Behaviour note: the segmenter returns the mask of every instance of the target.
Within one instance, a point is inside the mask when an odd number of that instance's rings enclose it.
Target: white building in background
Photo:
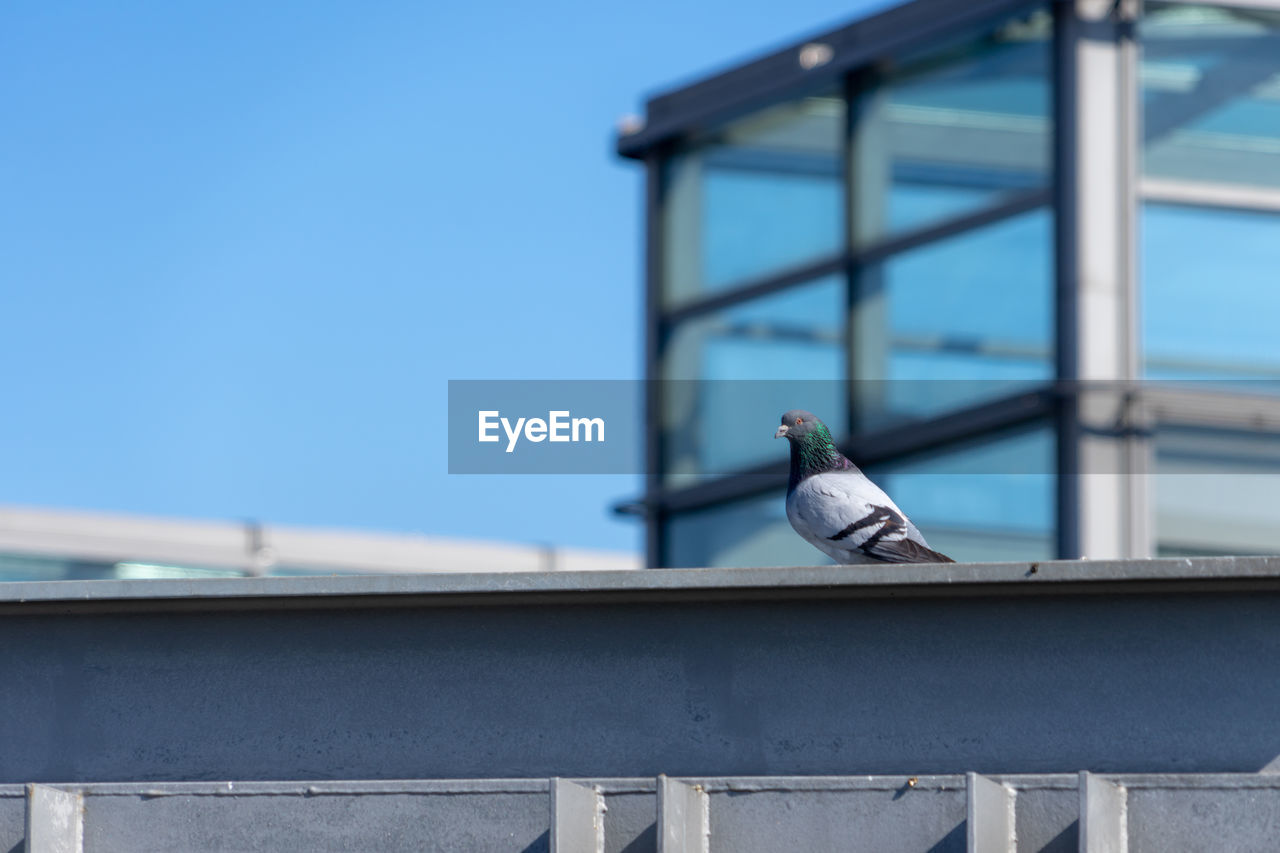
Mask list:
[[[0,506],[0,580],[41,580],[323,575],[332,574],[395,574],[437,572],[551,571],[568,570],[624,570],[641,568],[639,556],[624,553],[395,534],[229,522],[171,519],[90,512]]]

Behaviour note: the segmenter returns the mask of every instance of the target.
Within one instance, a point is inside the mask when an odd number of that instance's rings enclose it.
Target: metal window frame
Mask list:
[[[1253,213],[1280,213],[1280,188],[1275,188],[1164,178],[1142,177],[1139,184],[1139,191],[1142,201],[1160,204],[1239,211]]]
[[[1143,387],[1120,390],[1140,377],[1137,219],[1143,202],[1280,213],[1280,190],[1143,176],[1139,163],[1142,143],[1138,71],[1140,0],[985,0],[917,0],[803,41],[648,102],[648,122],[637,132],[618,137],[620,155],[645,159],[651,174],[647,213],[649,243],[646,305],[647,377],[661,377],[663,342],[673,327],[686,320],[843,271],[852,318],[858,272],[892,256],[1047,204],[1054,213],[1054,360],[1057,390],[1043,393],[1038,415],[1053,419],[1057,441],[1057,547],[1060,557],[1143,557],[1155,552],[1150,499],[1144,486],[1151,450],[1148,431],[1123,427]],[[1053,175],[1050,191],[1028,192],[1005,203],[855,249],[852,240],[853,199],[848,175],[855,97],[876,64],[962,38],[1015,14],[1046,5],[1054,16],[1052,61]],[[842,252],[664,312],[661,300],[660,185],[655,182],[662,154],[681,138],[803,92],[842,85],[848,125],[844,143],[845,241]],[[647,393],[650,417],[646,498],[650,565],[662,564],[666,515],[748,497],[772,490],[785,470],[785,464],[760,466],[678,491],[661,486],[660,388]],[[855,458],[864,463],[888,461],[934,448],[940,436],[956,437],[950,421],[913,424],[895,431],[893,451],[874,435],[857,435]],[[1000,400],[947,416],[965,422],[1004,412],[985,424],[988,431],[1022,423],[1014,405]],[[1280,10],[1280,0],[1163,0],[1163,4]],[[829,61],[804,68],[799,60],[804,47],[816,44],[831,48]],[[1100,487],[1080,475],[1096,470],[1127,471]],[[1180,398],[1199,399],[1182,390],[1159,392],[1165,411]],[[846,351],[853,360],[852,319],[844,325]],[[1108,379],[1086,395],[1077,382]],[[1103,279],[1105,309],[1098,311],[1096,286]],[[1098,427],[1108,417],[1121,429]]]
[[[1190,426],[1258,432],[1276,431],[1280,426],[1280,398],[1215,387],[1205,392],[1201,383],[1152,382],[1142,384],[1134,398],[1133,420],[1148,439],[1145,459],[1150,473],[1156,473],[1154,437],[1162,426]],[[1146,175],[1139,168],[1135,173],[1137,205],[1156,204],[1269,214],[1280,213],[1280,189],[1265,187]],[[1161,0],[1160,6],[1202,5],[1244,10],[1280,11],[1280,0]],[[1154,496],[1147,495],[1148,556],[1155,555],[1158,545],[1154,514]],[[1159,128],[1147,128],[1138,138],[1139,144],[1149,141],[1154,132],[1167,132],[1169,127],[1167,121]],[[1140,81],[1134,80],[1135,123],[1141,118]],[[1135,157],[1140,156],[1142,147],[1135,144]],[[1237,83],[1242,85],[1250,80],[1246,75]],[[1146,47],[1139,42],[1140,51]]]
[[[947,413],[937,417],[887,428],[856,433],[840,441],[840,450],[862,467],[909,461],[919,457],[1001,438],[1041,424],[1050,425],[1059,402],[1059,393],[1052,383],[1044,383],[995,400]],[[651,512],[658,516],[695,511],[751,498],[777,490],[785,482],[789,463],[783,459],[776,462],[763,463],[720,477],[703,481],[691,486],[654,492]]]
[[[1217,7],[1236,8],[1244,10],[1280,10],[1280,0],[1159,0],[1161,5],[1215,6]]]
[[[683,87],[656,95],[647,101],[645,123],[633,133],[620,133],[616,145],[620,156],[644,160],[651,149],[754,110],[772,100],[784,99],[797,91],[824,86],[837,87],[850,74],[878,62],[888,61],[918,49],[957,39],[992,22],[1046,3],[1023,0],[914,0],[849,24],[799,40],[777,51]],[[814,65],[800,58],[805,47],[818,44],[831,48],[830,59]]]
[[[1140,135],[1138,118],[1137,31],[1141,0],[1069,0],[1055,4],[1055,182],[1057,374],[1063,382],[1135,380],[1138,374],[1137,176]],[[1075,385],[1062,397],[1058,417],[1059,557],[1146,557],[1151,551],[1149,499],[1145,487],[1146,438],[1136,431],[1104,436],[1082,424],[1125,415],[1125,401],[1109,393],[1084,393]]]
[[[918,0],[797,44],[756,61],[649,101],[647,123],[640,131],[618,137],[619,154],[644,160],[646,166],[645,345],[646,473],[645,496],[640,508],[630,503],[624,510],[642,515],[646,525],[646,562],[651,568],[667,564],[666,522],[671,514],[746,498],[770,491],[785,474],[785,465],[767,464],[683,489],[666,489],[661,477],[664,454],[662,435],[664,352],[675,327],[688,320],[803,285],[828,275],[844,274],[850,312],[854,308],[858,272],[882,263],[888,258],[1052,204],[1053,186],[1016,194],[1002,202],[855,248],[849,159],[856,98],[870,68],[914,51],[966,38],[1022,11],[1053,5],[1051,0]],[[843,245],[839,253],[670,308],[663,306],[663,163],[684,139],[717,124],[803,93],[837,86],[843,92],[847,123],[839,167],[844,202]],[[862,464],[901,460],[984,435],[1018,429],[1038,418],[1047,419],[1061,401],[1045,387],[881,434],[859,434],[850,441],[850,455]],[[805,69],[797,61],[802,48],[817,42],[832,47],[832,59],[819,68]],[[853,353],[851,318],[844,323],[845,351]],[[855,394],[846,395],[851,410]]]
[[[1017,193],[1000,202],[932,224],[892,235],[859,250],[848,245],[848,228],[846,224],[846,245],[843,251],[797,267],[742,283],[729,290],[719,291],[665,310],[661,309],[661,293],[657,300],[658,320],[663,329],[669,329],[690,319],[752,301],[835,274],[848,271],[850,266],[865,267],[881,263],[897,255],[996,224],[1043,207],[1049,208],[1053,197],[1052,189],[1045,188]],[[846,223],[850,217],[846,210]]]
[[[660,187],[651,187],[649,202],[648,376],[660,377],[663,344],[672,329],[686,320],[844,272],[852,311],[858,271],[901,253],[1046,205],[1055,213],[1055,375],[1063,383],[1085,379],[1136,380],[1138,376],[1138,305],[1136,219],[1141,201],[1253,210],[1280,211],[1280,192],[1141,177],[1137,162],[1140,148],[1136,26],[1139,11],[1137,0],[1062,0],[1049,4],[1055,16],[1052,68],[1054,138],[1052,189],[1026,192],[1003,203],[856,249],[852,243],[852,195],[848,178],[850,134],[846,133],[844,158],[845,244],[841,253],[663,311],[657,221],[661,214]],[[1057,545],[1060,556],[1147,556],[1155,544],[1148,525],[1149,499],[1141,485],[1147,451],[1140,430],[1117,437],[1082,425],[1118,402],[1113,396],[1095,407],[1069,386],[1045,397],[1041,414],[1054,418],[1058,440]],[[747,85],[762,69],[795,59],[796,46],[651,103],[662,122],[618,143],[625,156],[645,146],[651,172],[658,169],[657,146],[678,134],[810,89],[832,85],[832,74],[842,74],[848,124],[855,120],[853,105],[866,68],[879,59],[947,39],[933,30],[906,34],[872,54],[836,51],[843,60],[824,75],[791,75],[785,85]],[[651,434],[648,497],[651,565],[662,563],[664,516],[768,492],[785,465],[765,465],[686,489],[668,490],[661,485],[661,434]],[[871,451],[882,438],[858,434],[856,458],[865,463],[888,461],[935,449],[934,436],[951,434],[948,428],[927,421],[895,432],[895,450]],[[1105,494],[1083,488],[1082,477],[1100,451],[1111,466],[1117,458],[1132,469],[1129,476],[1116,476]],[[1042,4],[1002,1],[969,8],[965,20],[979,26]],[[958,14],[955,3],[918,1],[891,11],[900,22],[913,16]],[[1094,297],[1082,290],[1082,276],[1096,275],[1103,269],[1110,306],[1099,321]],[[649,395],[651,433],[660,433],[661,393],[656,387]],[[813,41],[835,43],[868,25],[860,22]],[[1101,503],[1120,510],[1107,522],[1081,508]],[[845,323],[846,350],[852,354],[851,324]],[[970,419],[981,406],[955,414]],[[1263,8],[1280,7],[1278,1],[1257,4]],[[986,428],[1001,429],[998,419]]]
[[[1280,213],[1280,189],[1144,175],[1140,162],[1144,146],[1176,125],[1166,120],[1158,127],[1144,126],[1138,65],[1144,47],[1136,30],[1142,11],[1141,0],[1122,0],[1113,7],[1128,18],[1117,23],[1116,39],[1121,75],[1121,109],[1117,115],[1117,138],[1126,157],[1122,179],[1126,193],[1118,210],[1125,221],[1128,257],[1123,260],[1129,272],[1130,322],[1126,330],[1129,362],[1123,377],[1135,384],[1123,406],[1123,417],[1134,426],[1112,440],[1128,452],[1128,476],[1123,478],[1128,490],[1123,500],[1129,511],[1128,523],[1139,541],[1115,556],[1152,557],[1157,549],[1153,495],[1147,474],[1154,473],[1154,433],[1161,423],[1204,424],[1234,428],[1257,428],[1261,421],[1260,410],[1276,412],[1270,401],[1244,393],[1222,390],[1203,392],[1192,386],[1158,383],[1139,383],[1143,361],[1140,338],[1138,255],[1136,225],[1143,205],[1149,203],[1262,213]],[[1160,6],[1200,5],[1259,10],[1280,10],[1280,0],[1161,0]],[[1228,81],[1239,88],[1253,81],[1252,76],[1236,74]],[[1217,99],[1187,108],[1203,110],[1218,105]],[[1091,0],[1074,0],[1076,6],[1088,6]],[[1077,556],[1077,552],[1064,552],[1061,556]]]
[[[650,568],[661,567],[665,559],[664,518],[657,513],[662,482],[662,461],[665,454],[661,428],[664,403],[659,378],[662,361],[663,337],[662,325],[663,251],[661,212],[664,150],[655,147],[645,154],[645,231],[644,336],[646,381],[644,385],[645,447],[645,466],[643,516],[645,527],[645,565]]]

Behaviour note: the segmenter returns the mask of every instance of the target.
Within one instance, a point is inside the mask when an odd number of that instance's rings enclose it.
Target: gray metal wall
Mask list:
[[[0,607],[0,782],[494,778],[498,777],[710,775],[1259,771],[1280,755],[1280,560],[1095,564],[994,565],[533,575],[16,584]]]
[[[1280,776],[1268,775],[1280,750],[1280,558],[1209,560],[185,581],[89,582],[0,586],[0,850],[293,850],[314,849],[657,850],[1101,850],[1123,841],[1131,851],[1182,849],[1280,850]]]

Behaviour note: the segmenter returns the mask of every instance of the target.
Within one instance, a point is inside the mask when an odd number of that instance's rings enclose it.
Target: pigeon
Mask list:
[[[801,537],[841,564],[894,563],[946,563],[954,560],[929,548],[920,532],[887,495],[852,462],[838,451],[828,428],[817,418],[805,410],[790,410],[783,415],[774,438],[786,437],[790,446],[790,476],[786,500],[786,513],[791,524]]]

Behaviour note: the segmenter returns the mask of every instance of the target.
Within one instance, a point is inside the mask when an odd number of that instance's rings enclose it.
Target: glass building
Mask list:
[[[1031,3],[1002,0],[915,0],[650,100],[643,120],[628,123],[617,142],[620,154],[643,162],[646,174],[647,488],[642,502],[650,566],[813,564],[821,556],[791,531],[783,513],[787,450],[770,439],[782,410],[807,407],[830,425],[847,453],[881,483],[940,550],[962,560],[1260,553],[1280,552],[1280,158],[1280,0],[1202,3],[1083,0]]]

